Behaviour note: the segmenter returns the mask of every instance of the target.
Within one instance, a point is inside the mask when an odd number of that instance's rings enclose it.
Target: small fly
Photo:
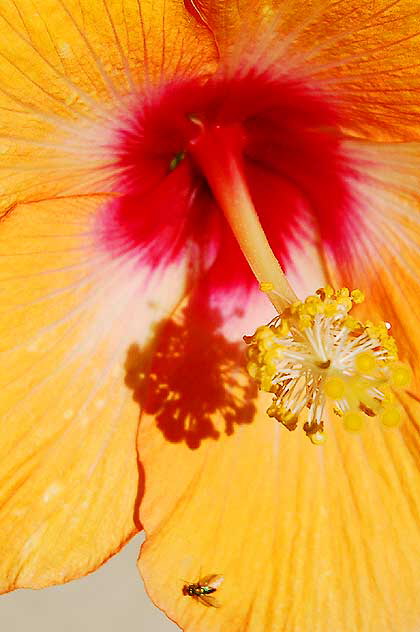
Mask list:
[[[189,584],[185,584],[182,591],[184,595],[192,597],[206,606],[211,607],[219,607],[220,605],[213,595],[222,582],[224,578],[217,574],[211,574],[201,578],[195,583]]]

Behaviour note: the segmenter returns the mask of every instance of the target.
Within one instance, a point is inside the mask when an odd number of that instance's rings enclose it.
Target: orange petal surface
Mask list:
[[[219,350],[225,350],[225,362],[203,363],[201,372],[193,369],[187,384],[190,400],[177,396],[176,365],[167,358],[167,367],[172,367],[173,376],[166,370],[167,399],[156,410],[150,404],[154,390],[144,401],[138,439],[140,459],[145,469],[145,494],[139,511],[147,536],[138,564],[152,600],[187,632],[251,632],[288,630],[295,632],[415,630],[420,620],[417,600],[419,543],[417,498],[420,484],[417,459],[409,435],[415,433],[414,411],[399,430],[383,431],[375,419],[359,436],[344,431],[340,419],[332,414],[325,420],[328,438],[324,447],[313,446],[300,431],[289,432],[265,414],[271,398],[246,388],[245,373],[232,348],[219,342]],[[219,574],[225,579],[214,594],[220,604],[219,608],[206,607],[182,588],[210,574]],[[233,397],[237,404],[231,425],[225,403]],[[187,430],[193,423],[199,440],[192,447]],[[170,433],[181,417],[184,432]],[[314,267],[306,267],[306,283],[310,282]],[[219,400],[214,399],[214,380],[219,386]],[[194,359],[183,361],[184,376],[186,363],[194,367]],[[211,410],[211,419],[203,417],[202,411]],[[191,405],[199,398],[201,407]],[[165,357],[165,341],[160,354]]]
[[[397,143],[367,143],[358,141],[348,143],[347,147],[359,163],[361,170],[353,183],[352,189],[359,212],[358,217],[353,226],[355,249],[345,254],[347,261],[341,265],[338,272],[335,266],[330,266],[331,282],[365,289],[367,298],[366,302],[358,308],[361,318],[388,322],[391,326],[391,332],[397,341],[401,357],[412,366],[414,380],[401,400],[412,422],[402,427],[408,447],[417,460],[420,452],[419,434],[418,399],[420,380],[419,360],[420,350],[418,331],[419,324],[418,309],[420,259],[419,254],[420,232],[420,202],[418,194],[419,189],[420,143],[414,142],[405,144]]]
[[[338,426],[336,419],[328,419],[328,445],[317,449],[299,433],[288,433],[266,417],[267,401],[259,401],[257,415],[250,424],[236,426],[234,435],[226,436],[223,417],[214,418],[214,426],[222,433],[218,439],[209,439],[194,452],[184,443],[163,443],[153,418],[142,418],[139,437],[141,458],[146,470],[146,493],[141,508],[141,515],[148,537],[140,556],[140,569],[148,591],[154,602],[185,630],[206,631],[246,631],[273,630],[326,631],[415,629],[418,624],[417,602],[419,541],[416,505],[419,483],[416,463],[399,431],[386,435],[372,425],[361,438],[350,436]],[[194,582],[201,576],[213,572],[223,575],[224,581],[217,595],[222,607],[208,610],[182,594],[183,581]]]
[[[129,256],[112,256],[100,245],[95,218],[118,192],[108,141],[116,120],[135,91],[171,73],[207,73],[214,59],[214,41],[206,28],[197,24],[179,2],[46,0],[38,4],[28,0],[5,0],[0,6],[0,149],[1,155],[0,220],[0,591],[21,587],[39,587],[68,580],[91,571],[119,549],[140,527],[135,509],[141,497],[143,480],[135,445],[139,409],[126,382],[130,369],[132,345],[145,344],[153,334],[153,326],[183,296],[184,267],[148,272]],[[153,282],[160,287],[157,297]]]
[[[135,441],[139,412],[125,381],[130,365],[130,347],[135,343],[145,343],[153,333],[152,325],[182,296],[182,269],[155,275],[166,301],[166,307],[153,296],[138,265],[129,258],[111,259],[96,249],[89,231],[89,217],[95,214],[97,199],[73,199],[19,205],[11,216],[3,220],[1,235],[1,296],[0,323],[1,339],[0,366],[1,464],[0,469],[1,589],[6,590],[19,586],[38,587],[67,580],[92,570],[118,549],[139,527],[134,510],[142,495],[142,470],[137,461]]]

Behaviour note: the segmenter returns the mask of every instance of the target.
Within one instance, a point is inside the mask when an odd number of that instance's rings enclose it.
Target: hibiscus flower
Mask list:
[[[315,300],[350,300],[345,289],[333,296],[328,286],[361,288],[367,296],[355,319],[390,322],[402,356],[417,369],[418,211],[419,149],[418,113],[419,10],[409,1],[299,1],[125,0],[4,0],[0,9],[0,86],[2,171],[0,243],[1,269],[1,532],[0,581],[3,592],[18,587],[40,587],[73,579],[96,569],[144,525],[147,537],[138,563],[151,599],[185,630],[207,632],[414,630],[419,625],[418,587],[418,400],[413,386],[399,393],[405,417],[399,429],[386,430],[365,404],[363,432],[352,434],[332,411],[324,415],[328,442],[319,447],[266,414],[273,396],[260,392],[246,370],[244,337],[277,316],[267,296],[280,311],[322,287]],[[200,589],[216,592],[220,608],[205,607]],[[265,391],[266,365],[248,368]],[[258,335],[247,340],[258,347],[249,364],[261,359]],[[336,381],[327,392],[337,394],[342,384]],[[367,372],[372,355],[359,360]]]

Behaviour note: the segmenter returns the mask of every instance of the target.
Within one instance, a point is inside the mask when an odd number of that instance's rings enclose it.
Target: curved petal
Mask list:
[[[208,359],[200,364],[184,357],[183,366],[192,367],[187,382],[188,398],[175,397],[177,380],[162,379],[174,402],[183,401],[183,419],[192,414],[200,440],[192,447],[185,435],[164,433],[159,419],[164,416],[166,429],[175,429],[180,406],[153,408],[144,405],[138,436],[139,455],[146,472],[146,487],[139,513],[147,535],[138,565],[152,600],[186,631],[253,632],[281,630],[319,632],[331,629],[341,632],[356,629],[362,632],[416,629],[420,616],[417,605],[419,536],[416,502],[420,483],[414,440],[416,428],[412,410],[400,431],[384,432],[373,422],[361,437],[344,432],[336,415],[326,420],[328,439],[324,447],[315,447],[297,432],[288,433],[265,414],[271,398],[246,388],[247,381],[241,362],[241,344],[234,346],[218,336],[218,320],[209,337],[203,336],[206,320],[202,318],[196,325],[204,344],[195,353]],[[318,267],[316,253],[309,246],[306,261],[294,252],[296,285],[305,295],[322,283],[322,267]],[[220,608],[206,608],[196,599],[183,593],[183,587],[215,572],[225,578],[215,594]],[[254,309],[235,324],[247,330],[258,320]],[[190,407],[198,399],[201,409],[209,412],[205,422]],[[216,345],[225,362],[211,362]],[[222,396],[214,399],[214,381],[223,387]],[[264,306],[260,305],[260,323],[268,320]],[[236,401],[236,410],[226,409],[226,401]],[[176,364],[169,365],[174,376],[178,373]]]
[[[138,415],[125,375],[132,361],[132,345],[146,344],[154,332],[153,327],[183,296],[186,271],[184,263],[144,269],[137,254],[122,246],[117,251],[105,247],[101,216],[119,190],[117,162],[112,142],[119,121],[128,111],[127,101],[170,74],[204,76],[215,63],[214,41],[206,28],[196,24],[177,0],[159,2],[56,0],[34,3],[30,0],[6,0],[0,6],[0,151],[2,155],[0,199],[0,334],[0,412],[1,416],[0,517],[1,542],[0,589],[4,591],[23,586],[38,587],[68,580],[91,571],[121,547],[140,527],[134,512],[142,492],[142,471],[138,464],[135,443]],[[147,372],[147,353],[143,370]]]
[[[147,535],[140,557],[139,566],[151,599],[186,631],[251,632],[282,630],[313,632],[359,630],[363,632],[417,629],[420,614],[417,607],[419,542],[416,503],[420,483],[416,464],[400,432],[386,434],[373,424],[360,439],[345,433],[334,419],[328,420],[329,438],[324,448],[315,448],[298,433],[287,433],[264,414],[270,400],[261,397],[257,402],[258,410],[251,423],[235,425],[232,435],[224,431],[226,416],[221,408],[211,418],[218,437],[205,438],[195,451],[185,443],[163,438],[153,416],[142,415],[139,431],[139,453],[146,472],[146,488],[140,513]],[[183,593],[183,586],[215,572],[225,580],[216,593],[220,608],[205,608],[201,602]]]
[[[225,66],[236,69],[256,68],[260,71],[275,68],[291,75],[314,79],[321,88],[327,92],[340,108],[347,121],[346,129],[358,135],[366,135],[377,139],[390,138],[408,139],[419,136],[418,70],[420,46],[419,7],[410,0],[378,0],[374,5],[358,0],[331,2],[320,0],[302,3],[298,0],[288,0],[221,2],[217,0],[185,0],[186,6],[199,23],[207,24],[214,34]]]
[[[335,273],[342,283],[362,287],[368,293],[368,301],[358,309],[375,309],[377,318],[392,322],[394,337],[415,368],[417,363],[417,343],[418,309],[416,304],[419,286],[420,246],[420,205],[419,190],[420,144],[416,142],[408,143],[368,143],[360,141],[349,141],[343,145],[358,169],[351,181],[353,205],[357,210],[350,226],[356,248],[346,248],[339,260],[339,274]]]
[[[153,332],[153,324],[163,318],[182,296],[185,271],[182,267],[157,269],[152,273],[142,268],[133,255],[111,257],[99,247],[92,223],[100,203],[97,198],[77,198],[21,205],[2,224],[0,236],[1,251],[0,294],[0,407],[1,425],[0,468],[0,527],[1,533],[0,586],[3,591],[18,587],[39,587],[68,580],[91,571],[119,549],[125,541],[139,529],[135,508],[141,497],[143,484],[142,471],[137,461],[135,440],[138,421],[138,410],[126,380],[133,344],[146,345]],[[147,356],[143,354],[143,370],[147,372]]]
[[[331,266],[331,273],[338,283],[363,288],[368,300],[358,308],[362,317],[389,322],[392,326],[392,333],[398,344],[401,358],[410,363],[414,376],[414,382],[402,400],[411,420],[411,424],[403,426],[402,431],[412,452],[418,460],[419,446],[418,394],[420,387],[420,370],[418,360],[420,353],[419,337],[418,298],[420,290],[420,207],[419,190],[420,146],[417,142],[401,144],[382,144],[350,141],[346,146],[360,170],[352,183],[354,206],[359,209],[352,227],[356,248],[343,252],[340,260]]]

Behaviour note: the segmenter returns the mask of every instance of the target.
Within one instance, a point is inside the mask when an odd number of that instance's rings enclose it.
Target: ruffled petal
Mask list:
[[[138,441],[140,457],[146,472],[146,489],[139,513],[147,535],[138,564],[151,599],[185,631],[253,632],[281,630],[317,632],[359,630],[363,632],[416,629],[419,624],[418,599],[418,514],[415,506],[420,484],[418,469],[403,432],[384,432],[373,423],[360,438],[343,431],[336,417],[327,420],[329,436],[324,448],[315,447],[297,432],[289,433],[265,415],[271,397],[254,399],[252,390],[249,404],[258,411],[250,418],[239,411],[229,432],[226,426],[227,415],[220,401],[211,412],[212,436],[204,436],[194,450],[185,439],[164,436],[155,416],[142,415]],[[205,607],[201,601],[185,593],[185,587],[213,573],[223,576],[223,582],[214,594],[221,607]],[[199,393],[202,408],[215,401],[200,384],[207,384],[210,367],[204,364],[201,373],[189,383],[190,403]],[[230,370],[236,377],[234,382],[223,376],[233,398],[241,400],[245,391],[238,389],[238,376],[243,374],[239,364]],[[174,410],[168,407],[166,424],[176,424]]]

